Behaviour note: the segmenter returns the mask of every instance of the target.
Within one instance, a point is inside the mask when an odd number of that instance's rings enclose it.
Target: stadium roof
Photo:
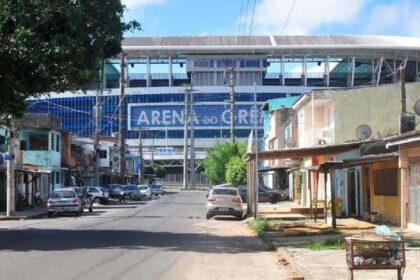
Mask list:
[[[411,59],[420,59],[420,38],[408,37],[386,36],[328,36],[323,36],[198,36],[194,37],[190,36],[170,37],[128,37],[123,40],[122,47],[124,52],[130,57],[150,55],[183,55],[206,54],[212,55],[217,54],[243,54],[280,55],[298,56],[301,55],[330,55],[345,56],[350,55],[367,56],[402,59],[407,56]]]

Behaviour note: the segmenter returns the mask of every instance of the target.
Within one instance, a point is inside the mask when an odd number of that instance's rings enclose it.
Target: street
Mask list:
[[[244,223],[230,218],[205,219],[205,193],[196,191],[166,195],[151,201],[130,202],[97,207],[92,214],[85,212],[82,217],[65,216],[34,220],[4,221],[0,222],[0,263],[1,279],[29,279],[33,280],[40,279],[260,279],[286,279],[286,272],[277,266],[272,252],[267,252],[260,240],[251,234]]]

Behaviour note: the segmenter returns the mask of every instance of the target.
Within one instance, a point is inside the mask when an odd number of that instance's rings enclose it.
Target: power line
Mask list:
[[[252,14],[250,27],[249,32],[249,36],[251,36],[253,27],[254,20],[255,10],[256,4],[256,0],[254,0]]]
[[[286,27],[288,23],[290,17],[296,2],[296,0],[293,0],[292,5],[289,11],[286,19],[283,26],[282,30],[281,35],[283,35]]]

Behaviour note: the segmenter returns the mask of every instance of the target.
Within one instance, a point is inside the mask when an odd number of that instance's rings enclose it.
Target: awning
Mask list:
[[[348,143],[337,144],[331,145],[323,145],[310,147],[298,148],[283,149],[275,150],[262,151],[258,153],[258,160],[267,160],[299,158],[310,157],[316,155],[333,155],[349,151],[358,148],[363,142],[350,142]],[[250,161],[255,157],[255,153],[247,153],[245,157],[246,161]]]
[[[331,169],[340,169],[354,167],[373,163],[386,161],[391,160],[398,158],[399,154],[397,153],[388,153],[386,154],[382,154],[365,156],[358,158],[351,159],[347,159],[340,161],[328,161],[316,166],[311,166],[304,169],[315,172],[326,172]]]

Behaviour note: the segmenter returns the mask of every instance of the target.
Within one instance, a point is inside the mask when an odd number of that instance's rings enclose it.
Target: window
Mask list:
[[[398,194],[398,190],[397,188],[398,184],[397,180],[398,176],[398,169],[394,168],[389,168],[391,169],[383,169],[375,170],[374,175],[374,194],[376,195],[387,196],[397,196]]]
[[[99,158],[102,159],[106,159],[107,157],[107,151],[105,150],[99,150]]]
[[[214,189],[212,193],[212,195],[225,195],[234,196],[238,196],[238,191],[234,189]]]
[[[232,59],[222,59],[217,61],[217,67],[222,68],[234,67],[238,66],[236,64],[236,60]]]
[[[58,152],[60,152],[60,135],[56,134],[56,141],[55,150]]]
[[[24,151],[27,150],[27,142],[23,140],[21,140],[20,143],[20,150]]]
[[[48,135],[31,135],[29,136],[30,142],[30,150],[48,150]]]
[[[243,68],[254,68],[259,67],[259,60],[255,59],[249,59],[247,60],[241,60],[240,63],[240,67]]]
[[[195,60],[194,63],[194,67],[205,68],[209,68],[213,67],[213,61],[211,60],[199,59],[201,60]]]

